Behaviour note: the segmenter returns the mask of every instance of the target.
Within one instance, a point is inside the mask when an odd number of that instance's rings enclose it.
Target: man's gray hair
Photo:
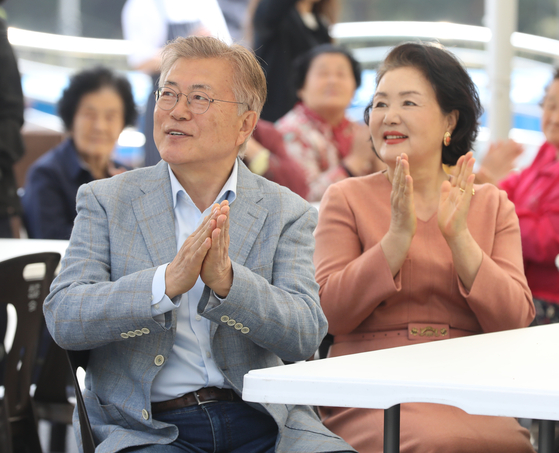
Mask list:
[[[236,102],[243,102],[239,106],[238,114],[240,115],[248,110],[256,111],[258,118],[267,96],[266,81],[261,67],[253,53],[245,47],[237,44],[229,45],[216,38],[192,36],[177,38],[166,45],[162,52],[161,75],[160,80],[164,80],[174,63],[180,58],[195,59],[215,58],[227,60],[231,64],[233,71],[233,82],[232,89]]]

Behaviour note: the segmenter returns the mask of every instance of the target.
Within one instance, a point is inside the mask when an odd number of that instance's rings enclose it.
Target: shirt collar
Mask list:
[[[64,164],[65,164],[69,175],[76,180],[82,180],[84,173],[92,179],[91,173],[89,169],[84,166],[72,139],[71,138],[61,144],[64,148],[65,160]]]
[[[235,159],[235,161],[231,174],[214,201],[214,203],[219,203],[224,200],[228,200],[230,205],[236,198],[236,194],[238,173],[238,159]],[[188,201],[192,201],[189,195],[182,186],[172,171],[169,165],[168,169],[170,177],[173,200],[173,209],[177,207],[178,198],[182,192]]]

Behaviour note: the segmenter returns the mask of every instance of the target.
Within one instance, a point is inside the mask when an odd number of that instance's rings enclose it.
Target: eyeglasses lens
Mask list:
[[[193,113],[199,113],[197,114],[205,113],[209,107],[210,101],[208,97],[204,93],[194,91],[186,95],[189,108]],[[158,107],[164,110],[170,110],[174,108],[178,101],[181,94],[167,88],[160,88],[157,92],[157,103]]]

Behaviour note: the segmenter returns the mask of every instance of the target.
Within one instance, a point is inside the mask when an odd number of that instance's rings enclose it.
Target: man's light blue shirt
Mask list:
[[[222,388],[229,387],[214,361],[211,353],[210,336],[210,321],[197,314],[197,306],[205,286],[200,277],[190,291],[171,300],[165,293],[165,273],[168,263],[159,267],[155,273],[152,285],[152,314],[156,320],[163,322],[163,314],[171,310],[177,309],[177,328],[175,342],[169,357],[165,358],[164,366],[154,380],[151,393],[153,402],[169,400],[204,387],[214,386]],[[204,217],[210,214],[213,204],[202,213],[193,202],[169,167],[169,171],[172,190],[177,248],[179,250],[188,236],[192,234],[201,223]],[[218,195],[214,203],[219,203],[224,200],[228,200],[230,205],[236,198],[238,164],[236,160],[230,176]],[[220,301],[213,292],[207,306],[218,305]]]

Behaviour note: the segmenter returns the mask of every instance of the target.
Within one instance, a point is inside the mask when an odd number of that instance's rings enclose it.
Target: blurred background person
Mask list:
[[[305,199],[309,190],[304,171],[301,165],[294,158],[290,157],[286,151],[282,136],[276,129],[273,123],[260,119],[257,124],[252,137],[248,140],[243,159],[244,163],[248,166],[251,171],[288,188]]]
[[[333,183],[351,176],[360,176],[384,169],[384,165],[372,151],[368,129],[364,124],[357,124],[346,118],[345,112],[361,82],[361,69],[359,64],[347,50],[331,44],[323,44],[312,49],[298,58],[294,65],[293,80],[300,102],[276,123],[276,127],[283,137],[288,154],[303,167],[309,190],[307,201],[319,202],[328,186]]]
[[[83,71],[73,76],[68,87],[64,91],[58,105],[58,111],[69,137],[65,141],[39,158],[29,169],[26,178],[25,192],[22,198],[26,228],[30,238],[54,239],[69,239],[76,214],[76,195],[80,186],[93,180],[105,178],[124,171],[127,168],[111,160],[111,156],[120,134],[125,126],[133,125],[137,117],[137,113],[130,84],[125,77],[116,75],[108,69],[100,67]]]
[[[519,143],[511,139],[507,139],[491,143],[476,174],[476,183],[489,183],[496,184],[509,175],[511,171],[517,169],[516,160],[524,151],[524,147]]]
[[[407,43],[392,49],[377,73],[377,89],[365,113],[375,149],[387,165],[387,170],[360,178],[350,178],[330,186],[320,205],[314,260],[322,305],[335,341],[328,355],[337,356],[523,327],[532,321],[535,311],[523,270],[520,234],[514,207],[504,192],[489,184],[474,186],[472,146],[477,134],[481,108],[476,88],[466,71],[452,54],[434,45]],[[440,404],[409,403],[401,405],[400,448],[401,453],[432,452],[534,453],[528,431],[513,418],[470,415],[459,408]],[[383,451],[383,410],[326,407],[319,409],[325,425],[348,442],[361,453],[379,453]],[[452,179],[444,172],[443,164],[455,166]]]
[[[132,68],[146,73],[152,77],[153,91],[158,88],[157,81],[159,77],[160,55],[161,50],[167,42],[180,36],[185,37],[192,35],[207,36],[215,36],[230,44],[231,38],[228,28],[220,8],[216,0],[127,0],[123,7],[121,16],[123,37],[132,42],[132,52],[128,57],[129,64]],[[146,139],[144,147],[144,166],[154,165],[161,160],[153,139],[153,115],[155,104],[155,98],[151,92],[146,103],[142,129]]]
[[[248,40],[253,43],[253,48],[256,54],[261,60],[261,64],[267,79],[268,95],[261,117],[266,120],[274,122],[287,113],[295,104],[297,99],[293,81],[292,66],[295,59],[315,46],[333,41],[329,34],[329,26],[336,22],[338,4],[336,0],[251,0],[249,7],[249,17],[253,18],[249,22]]]
[[[233,41],[244,45],[248,44],[244,41],[245,35],[245,26],[246,28],[248,5],[250,0],[217,0],[225,20],[230,34]]]
[[[542,128],[546,141],[541,147],[532,164],[521,172],[514,172],[505,177],[513,164],[514,158],[523,151],[521,146],[512,141],[496,144],[488,153],[478,173],[483,181],[495,184],[507,192],[509,198],[515,205],[520,224],[525,273],[534,298],[536,309],[535,324],[545,324],[559,322],[559,274],[554,261],[559,254],[559,69],[555,69],[551,83],[546,88],[542,104]]]
[[[21,206],[17,191],[16,183],[13,170],[13,164],[23,156],[24,148],[20,130],[24,121],[24,103],[20,75],[15,57],[7,36],[7,30],[6,15],[4,10],[0,5],[0,237],[9,238],[20,235],[12,227],[12,220],[17,216],[21,216]],[[0,0],[1,5],[4,0]]]
[[[7,36],[6,14],[1,5],[4,0],[0,0],[0,238],[6,238],[19,237],[19,233],[13,225],[15,217],[21,215],[21,207],[12,165],[23,156],[24,150],[20,129],[24,121],[24,103],[20,75],[15,57]],[[7,325],[7,311],[3,305],[0,309],[0,338],[4,338]],[[3,340],[0,344],[0,385],[3,385],[4,373],[4,365],[3,360],[5,353]]]

